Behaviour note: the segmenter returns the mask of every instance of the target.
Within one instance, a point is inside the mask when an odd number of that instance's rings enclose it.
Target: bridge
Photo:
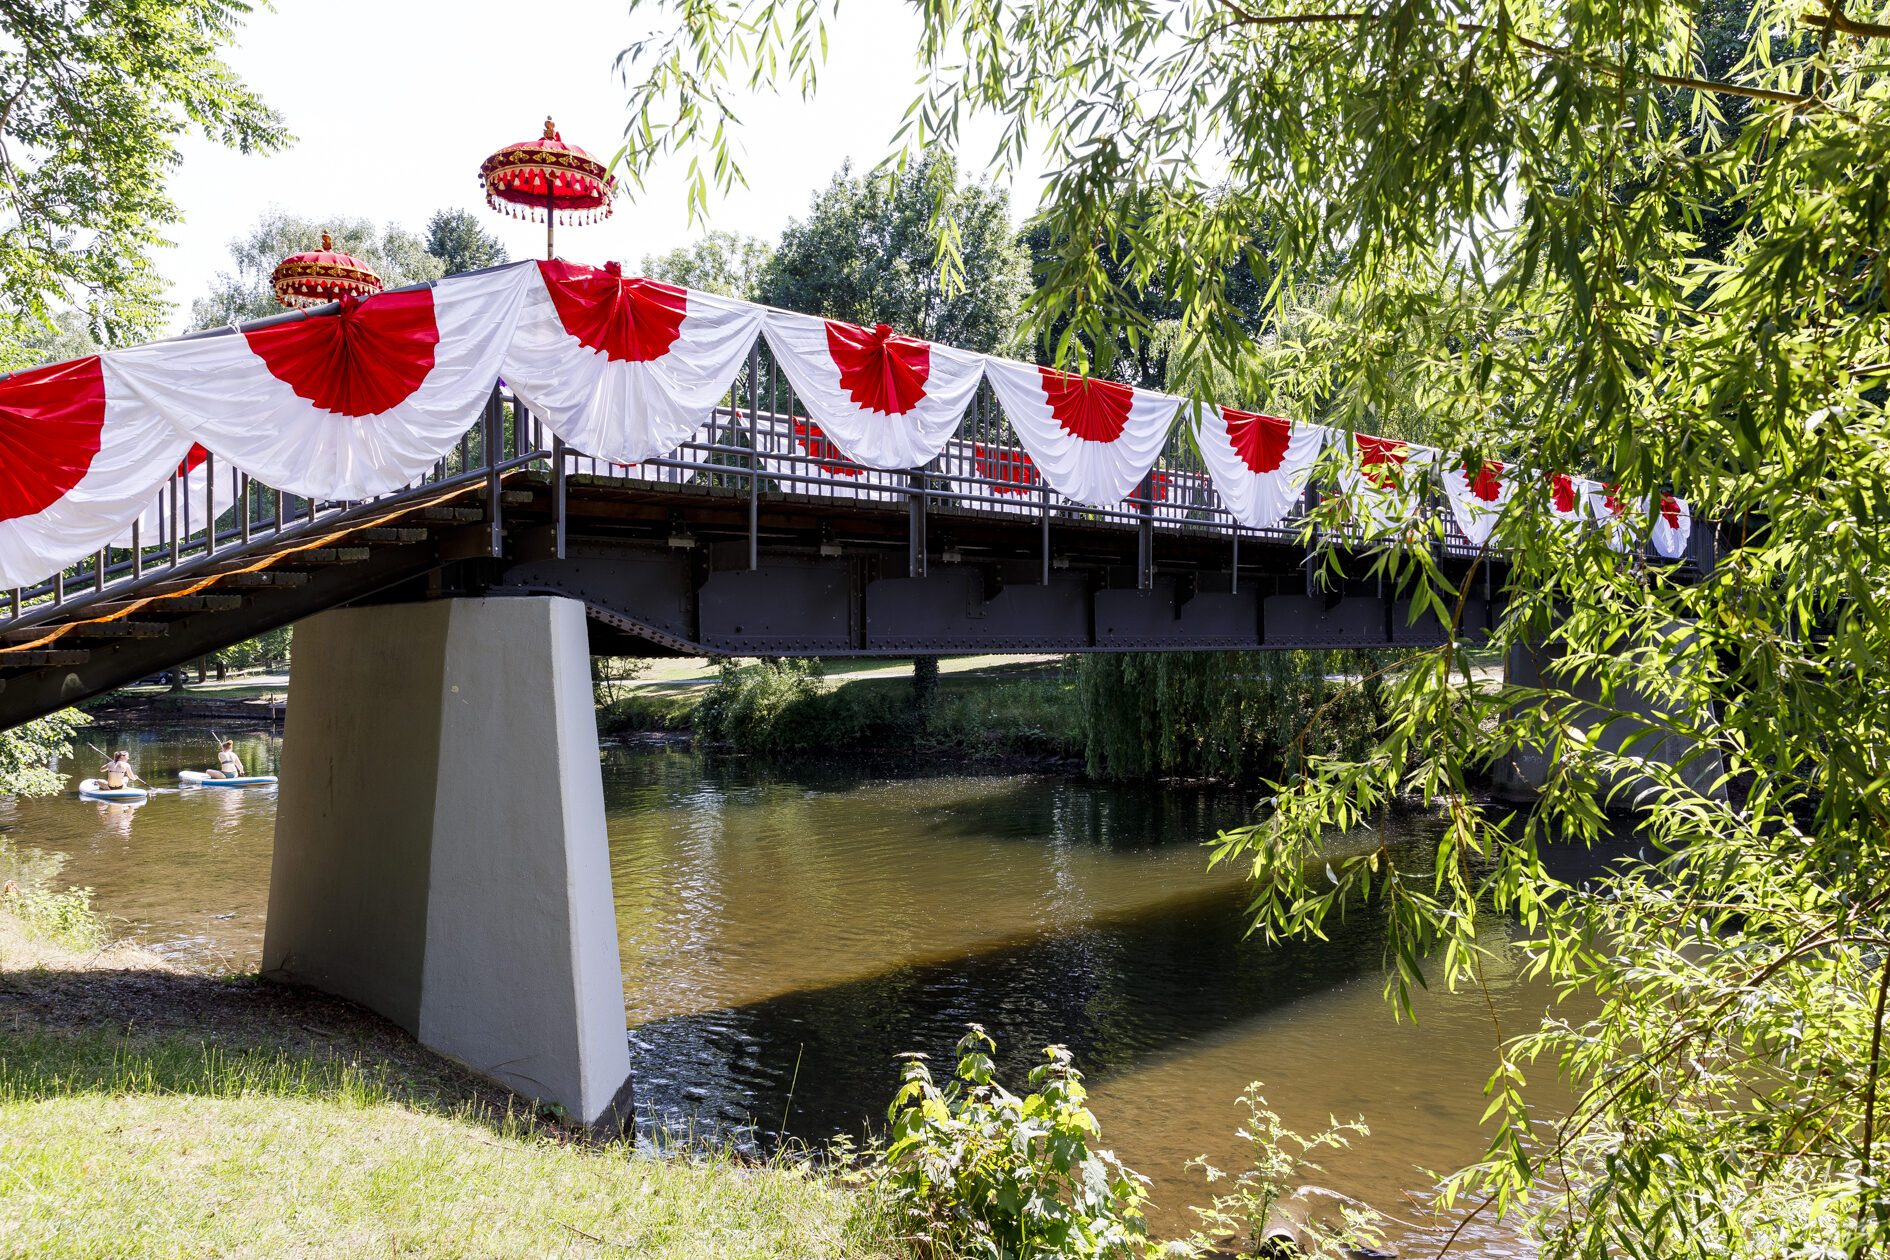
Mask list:
[[[930,444],[905,468],[836,440],[851,412],[794,381],[793,330],[688,293],[741,337],[680,440],[655,439],[626,464],[621,443],[594,455],[559,436],[587,430],[559,392],[590,361],[504,361],[504,381],[478,384],[428,466],[364,497],[346,497],[342,475],[273,485],[248,471],[275,451],[249,442],[240,410],[225,428],[185,407],[164,414],[200,442],[121,532],[44,580],[0,593],[0,727],[15,725],[285,624],[298,624],[264,956],[265,973],[348,995],[409,1028],[424,1042],[591,1125],[621,1126],[630,1114],[623,1003],[587,663],[591,654],[907,656],[916,654],[1359,648],[1443,643],[1447,629],[1372,578],[1321,579],[1316,552],[1335,548],[1357,575],[1381,539],[1357,519],[1303,541],[1320,496],[1349,489],[1305,470],[1281,509],[1252,526],[1170,404],[1124,495],[1060,493],[1073,473],[1002,385],[997,365],[953,395]],[[1433,547],[1445,574],[1474,593],[1457,633],[1476,636],[1500,618],[1504,570],[1432,481],[1414,481],[1396,531],[1406,544]],[[854,335],[896,388],[944,391],[955,364],[983,359],[846,326],[827,325],[844,385],[843,339]],[[275,327],[326,330],[359,314],[346,303],[181,343],[208,390],[248,344],[283,381],[266,336]],[[190,372],[158,373],[132,351],[99,392],[107,400],[191,386]],[[1712,564],[1710,530],[1641,555],[1689,574]],[[1066,432],[1105,446],[1149,396],[1137,390],[1114,417],[1061,419]],[[633,389],[618,397],[618,419],[633,429],[665,404]],[[450,305],[440,297],[437,340],[415,382],[449,362]],[[613,273],[578,277],[631,306],[642,299]],[[646,361],[598,346],[596,361],[642,368]],[[558,300],[563,264],[545,264],[544,285]],[[357,414],[336,403],[310,423]]]

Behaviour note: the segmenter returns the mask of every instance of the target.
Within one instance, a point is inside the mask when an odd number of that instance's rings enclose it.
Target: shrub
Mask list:
[[[996,1044],[974,1023],[959,1044],[956,1077],[942,1088],[936,1085],[921,1055],[907,1056],[903,1084],[889,1112],[893,1127],[881,1185],[921,1256],[967,1256],[990,1260],[1033,1260],[1038,1257],[1102,1258],[1135,1256],[1146,1240],[1146,1179],[1123,1166],[1111,1152],[1090,1146],[1100,1127],[1083,1104],[1087,1094],[1064,1046],[1047,1047],[1044,1062],[1029,1073],[1032,1092],[1020,1098],[996,1083],[992,1056]]]

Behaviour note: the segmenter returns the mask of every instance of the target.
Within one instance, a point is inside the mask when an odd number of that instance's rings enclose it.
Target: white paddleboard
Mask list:
[[[141,802],[146,800],[150,794],[147,789],[135,786],[114,789],[107,786],[104,780],[94,778],[82,780],[78,787],[78,795],[82,798],[113,802]]]
[[[181,771],[179,775],[180,782],[188,786],[235,788],[269,786],[277,784],[277,776],[271,775],[246,776],[238,778],[223,778],[211,777],[207,772],[191,771]]]

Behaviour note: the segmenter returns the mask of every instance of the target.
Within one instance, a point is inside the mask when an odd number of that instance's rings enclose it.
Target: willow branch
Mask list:
[[[1632,70],[1593,60],[1572,49],[1554,46],[1511,33],[1510,37],[1522,46],[1547,57],[1564,59],[1625,78],[1638,76],[1664,86],[1800,105],[1810,103],[1813,97],[1728,82]],[[1381,21],[1385,14],[1372,12],[1342,12],[1280,15],[1258,15],[1223,0],[1224,6],[1231,11],[1237,24],[1247,26],[1305,25],[1368,22]],[[1877,27],[1837,17],[1837,28],[1852,33],[1890,35],[1890,27]],[[1473,33],[1486,33],[1491,29],[1483,24],[1462,23],[1456,29]],[[1827,18],[1804,18],[1810,24],[1823,26]]]

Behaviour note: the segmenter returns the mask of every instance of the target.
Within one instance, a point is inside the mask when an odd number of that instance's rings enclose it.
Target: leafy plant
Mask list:
[[[0,795],[47,795],[64,789],[67,777],[54,768],[58,759],[72,753],[72,734],[92,721],[89,715],[75,709],[68,709],[0,731]]]
[[[1029,1073],[1030,1093],[1020,1098],[995,1081],[994,1042],[977,1023],[958,1042],[956,1076],[943,1087],[936,1085],[922,1055],[908,1054],[901,1087],[888,1113],[893,1126],[882,1187],[922,1256],[970,1256],[993,1260],[1032,1260],[1036,1257],[1131,1257],[1139,1251],[1148,1234],[1143,1214],[1146,1179],[1123,1166],[1110,1151],[1092,1147],[1100,1126],[1083,1104],[1087,1094],[1066,1047],[1047,1046],[1044,1062]]]
[[[1351,1136],[1369,1136],[1364,1120],[1333,1124],[1309,1138],[1285,1127],[1261,1092],[1261,1082],[1255,1081],[1238,1099],[1249,1115],[1238,1135],[1249,1144],[1251,1165],[1235,1174],[1224,1173],[1200,1157],[1188,1163],[1203,1170],[1209,1184],[1228,1181],[1227,1193],[1216,1193],[1210,1207],[1195,1209],[1203,1225],[1186,1246],[1196,1256],[1220,1248],[1221,1240],[1233,1235],[1247,1254],[1264,1255],[1286,1250],[1272,1242],[1285,1224],[1295,1252],[1311,1258],[1354,1256],[1361,1247],[1380,1243],[1374,1223],[1377,1214],[1353,1200],[1340,1199],[1340,1225],[1326,1224],[1309,1211],[1282,1211],[1292,1200],[1304,1201],[1316,1187],[1295,1186],[1307,1173],[1323,1173],[1321,1166],[1307,1158],[1313,1151],[1348,1148]]]
[[[108,934],[104,920],[92,907],[93,890],[88,887],[57,890],[23,885],[11,880],[0,886],[0,907],[13,915],[30,936],[69,950],[89,950],[103,944]]]

